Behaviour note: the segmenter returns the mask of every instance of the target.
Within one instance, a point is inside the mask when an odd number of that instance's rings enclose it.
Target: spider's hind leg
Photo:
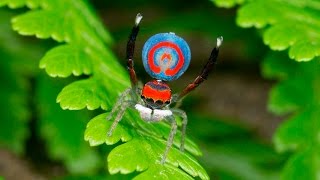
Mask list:
[[[184,151],[185,138],[186,134],[186,128],[188,121],[187,115],[186,114],[183,110],[179,109],[172,109],[172,112],[182,118],[182,124],[181,137],[180,150],[183,151]]]
[[[171,129],[168,140],[167,139],[167,143],[166,148],[161,160],[161,164],[164,164],[170,149],[173,143],[174,137],[176,133],[177,128],[177,124],[173,115],[171,116],[166,117],[166,121],[167,119],[171,124]]]

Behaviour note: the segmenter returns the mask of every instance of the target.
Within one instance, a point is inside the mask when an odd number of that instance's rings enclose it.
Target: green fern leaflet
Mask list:
[[[320,2],[312,0],[305,1],[295,0],[257,0],[253,1],[245,0],[212,0],[217,6],[224,7],[231,7],[241,3],[241,6],[238,11],[237,20],[236,19],[238,25],[245,28],[254,27],[265,30],[263,32],[263,42],[273,50],[281,51],[289,49],[289,57],[298,61],[309,61],[320,55],[320,37],[319,33],[320,25],[320,17],[318,13],[320,9]]]

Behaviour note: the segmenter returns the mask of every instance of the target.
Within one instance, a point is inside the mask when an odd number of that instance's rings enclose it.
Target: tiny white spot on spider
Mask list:
[[[221,36],[217,38],[217,47],[219,48],[221,45],[223,41],[223,37]]]
[[[139,25],[140,22],[143,17],[140,13],[138,13],[135,20],[135,24],[136,26]]]
[[[142,118],[147,121],[159,121],[163,119],[168,116],[170,116],[172,115],[172,111],[168,110],[163,110],[157,109],[153,110],[140,104],[136,104],[135,107],[139,112],[141,117]]]

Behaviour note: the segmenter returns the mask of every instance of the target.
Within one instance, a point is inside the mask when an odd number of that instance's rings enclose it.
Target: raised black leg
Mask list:
[[[139,24],[142,18],[142,15],[139,13],[138,13],[135,20],[135,24],[134,27],[133,27],[127,43],[126,55],[127,63],[127,67],[130,75],[130,79],[132,88],[135,87],[136,87],[138,81],[137,78],[134,68],[134,64],[133,59],[135,44],[136,38],[139,31]]]
[[[203,68],[199,76],[182,91],[178,96],[176,100],[177,101],[178,101],[201,84],[204,80],[206,80],[209,74],[212,70],[217,61],[217,59],[219,52],[219,48],[221,45],[223,41],[223,37],[221,35],[218,39],[217,37],[217,43],[216,47],[212,50],[211,54],[207,62]]]

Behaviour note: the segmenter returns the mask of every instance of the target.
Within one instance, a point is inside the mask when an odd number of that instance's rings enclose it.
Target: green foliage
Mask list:
[[[1,100],[0,103],[1,107],[7,107],[5,108],[0,108],[1,118],[0,123],[0,127],[7,127],[0,130],[0,146],[11,150],[19,154],[23,153],[25,141],[28,137],[30,133],[27,127],[29,118],[31,117],[28,101],[28,95],[30,92],[30,88],[27,77],[32,77],[35,70],[31,67],[36,64],[32,62],[33,58],[40,58],[41,56],[41,49],[39,49],[40,52],[32,52],[31,50],[37,47],[34,43],[26,47],[22,45],[22,40],[15,36],[14,32],[10,31],[10,25],[9,21],[13,14],[6,11],[0,11],[0,49],[1,59],[0,63],[1,83],[0,96]]]
[[[230,8],[236,6],[234,5],[242,4],[247,1],[245,0],[210,0],[212,1],[219,7]]]
[[[83,132],[85,128],[87,119],[89,119],[89,115],[83,112],[71,111],[62,111],[58,104],[53,103],[57,94],[63,86],[50,79],[45,76],[40,76],[37,80],[37,86],[36,88],[39,113],[38,132],[45,141],[50,157],[55,160],[63,160],[67,168],[70,172],[75,174],[92,173],[98,170],[102,162],[96,151],[88,146],[82,138],[84,133]]]
[[[33,36],[43,39],[51,38],[58,42],[63,43],[49,50],[40,62],[40,68],[44,68],[51,77],[63,77],[89,75],[89,78],[76,81],[64,87],[57,97],[57,101],[63,109],[78,110],[86,108],[90,110],[101,108],[105,110],[111,109],[119,93],[129,86],[128,76],[126,71],[119,64],[105,43],[110,44],[111,40],[108,33],[103,29],[101,24],[90,9],[85,1],[73,0],[74,1],[58,0],[54,1],[48,0],[37,1],[33,0],[23,1],[19,0],[1,1],[0,6],[7,5],[11,8],[19,8],[27,5],[32,10],[13,18],[11,22],[14,30],[22,35]],[[156,177],[162,179],[170,178],[187,179],[198,176],[202,179],[209,179],[207,173],[191,155],[201,155],[198,148],[189,138],[186,142],[186,152],[184,153],[173,147],[168,155],[168,162],[163,166],[159,162],[166,145],[166,140],[170,130],[170,126],[164,123],[150,124],[142,121],[138,115],[132,113],[122,120],[112,137],[107,137],[106,134],[111,122],[106,122],[105,114],[100,115],[88,122],[85,138],[92,146],[104,143],[114,144],[121,140],[127,143],[117,145],[108,156],[108,169],[111,174],[120,173],[126,174],[135,171],[144,171],[135,178],[149,178]],[[50,156],[57,160],[63,160],[69,171],[76,173],[94,172],[99,164],[97,153],[84,145],[81,138],[86,116],[77,114],[63,112],[49,102],[54,102],[53,96],[59,88],[51,85],[48,80],[40,78],[37,89],[38,101],[42,104],[41,109],[45,110],[40,115],[39,131],[43,138],[48,141],[46,145],[49,149]],[[174,142],[175,146],[179,144],[181,134],[179,133]],[[45,111],[50,108],[50,112]]]
[[[274,142],[278,151],[282,152],[287,151],[294,151],[296,152],[287,163],[284,169],[282,176],[283,179],[319,179],[318,171],[320,167],[319,145],[318,134],[320,130],[319,125],[319,120],[320,114],[319,110],[320,106],[320,98],[319,94],[320,86],[319,80],[320,70],[319,61],[313,61],[306,63],[300,63],[292,62],[282,56],[284,55],[273,54],[266,59],[263,65],[264,71],[267,76],[282,78],[282,81],[271,90],[269,106],[271,110],[276,113],[290,113],[295,112],[295,114],[288,118],[277,130],[274,137]],[[306,169],[306,171],[300,172],[299,176],[298,173],[300,169]],[[286,64],[289,66],[284,66]]]
[[[320,45],[319,43],[320,37],[318,32],[320,27],[319,20],[319,16],[318,12],[320,8],[320,3],[312,0],[308,1],[292,0],[258,0],[254,1],[236,0],[225,1],[221,0],[211,0],[221,7],[231,7],[237,4],[243,4],[238,11],[237,20],[237,24],[242,27],[248,28],[249,27],[263,28],[264,30],[263,37],[264,43],[274,50],[283,51],[281,50],[289,49],[289,57],[298,61],[309,61],[320,55]]]
[[[60,104],[63,109],[78,110],[85,108],[92,110],[96,109],[100,107],[103,109],[106,109],[112,105],[112,102],[108,96],[107,92],[108,92],[104,87],[100,85],[98,81],[97,82],[94,78],[90,78],[90,79],[81,80],[73,83],[65,87],[58,96],[56,101]]]
[[[3,79],[2,78],[3,87],[1,88],[2,106],[8,108],[1,108],[2,117],[0,122],[1,126],[0,137],[1,147],[5,147],[19,154],[25,153],[25,140],[30,137],[29,118],[39,118],[36,130],[37,135],[46,142],[49,156],[54,160],[63,162],[69,171],[76,174],[91,173],[95,172],[101,163],[96,151],[88,147],[82,138],[88,116],[83,116],[83,112],[72,112],[62,111],[58,105],[54,104],[56,95],[62,87],[61,85],[55,85],[54,81],[44,77],[43,74],[38,74],[37,60],[41,58],[45,51],[44,44],[37,42],[26,44],[25,39],[18,38],[10,29],[10,18],[13,14],[1,9],[1,36],[3,34],[0,54],[3,59],[0,66]],[[36,79],[37,87],[32,87],[29,79]],[[32,99],[28,96],[36,94],[37,99]],[[36,107],[36,111],[31,109]]]
[[[76,76],[78,76],[82,74],[88,75],[92,74],[92,66],[91,62],[90,57],[79,48],[69,45],[64,45],[54,48],[50,51],[41,59],[40,64],[40,68],[45,69],[47,73],[48,74],[52,77],[67,77],[73,74]]]
[[[202,162],[208,166],[208,171],[211,172],[210,177],[217,177],[220,179],[238,179],[255,180],[257,179],[262,180],[279,179],[279,167],[281,167],[286,157],[278,154],[267,144],[261,142],[253,131],[235,124],[223,122],[220,120],[211,118],[201,115],[188,116],[194,120],[189,122],[189,125],[198,131],[192,131],[194,135],[200,135],[201,143],[203,146],[204,155],[201,159]]]
[[[289,118],[278,128],[273,138],[277,150],[281,152],[290,151],[295,152],[288,161],[282,173],[282,179],[319,179],[320,160],[318,135],[320,131],[319,124],[320,81],[319,76],[320,68],[318,58],[320,50],[319,41],[319,13],[320,3],[316,1],[291,1],[287,0],[229,1],[224,1],[216,0],[215,3],[222,7],[231,7],[241,3],[237,18],[238,25],[244,27],[250,27],[263,28],[263,39],[265,44],[269,45],[272,50],[283,50],[288,49],[289,57],[298,61],[311,61],[306,63],[300,63],[289,60],[285,54],[281,53],[270,53],[262,64],[263,75],[267,78],[275,78],[280,79],[280,83],[273,87],[270,93],[268,108],[273,112],[281,115],[290,114]]]
[[[178,150],[174,148],[169,152],[167,160],[169,165],[164,166],[160,164],[161,157],[164,151],[166,144],[165,140],[169,134],[170,128],[166,123],[153,124],[145,123],[136,113],[131,111],[128,115],[123,118],[122,122],[116,129],[114,133],[111,137],[106,136],[107,131],[111,128],[112,121],[106,121],[106,116],[109,114],[102,114],[94,118],[88,123],[86,132],[85,133],[85,139],[90,142],[91,145],[99,145],[103,143],[111,145],[116,143],[120,140],[127,143],[118,146],[111,151],[108,157],[108,166],[110,174],[114,174],[119,172],[124,174],[131,173],[135,171],[145,171],[140,175],[135,178],[143,177],[147,177],[150,175],[155,175],[153,171],[157,171],[157,177],[161,178],[170,177],[178,171],[177,177],[190,177],[187,175],[180,172],[178,166],[187,172],[193,177],[198,176],[202,179],[207,179],[208,177],[203,168],[198,164],[194,158],[186,153],[182,153]],[[200,152],[196,145],[189,140],[186,140],[186,150],[198,156]],[[176,138],[175,144],[177,145],[180,143],[176,140],[181,136],[179,133]],[[138,128],[144,131],[137,131]],[[161,175],[165,177],[160,177]]]

